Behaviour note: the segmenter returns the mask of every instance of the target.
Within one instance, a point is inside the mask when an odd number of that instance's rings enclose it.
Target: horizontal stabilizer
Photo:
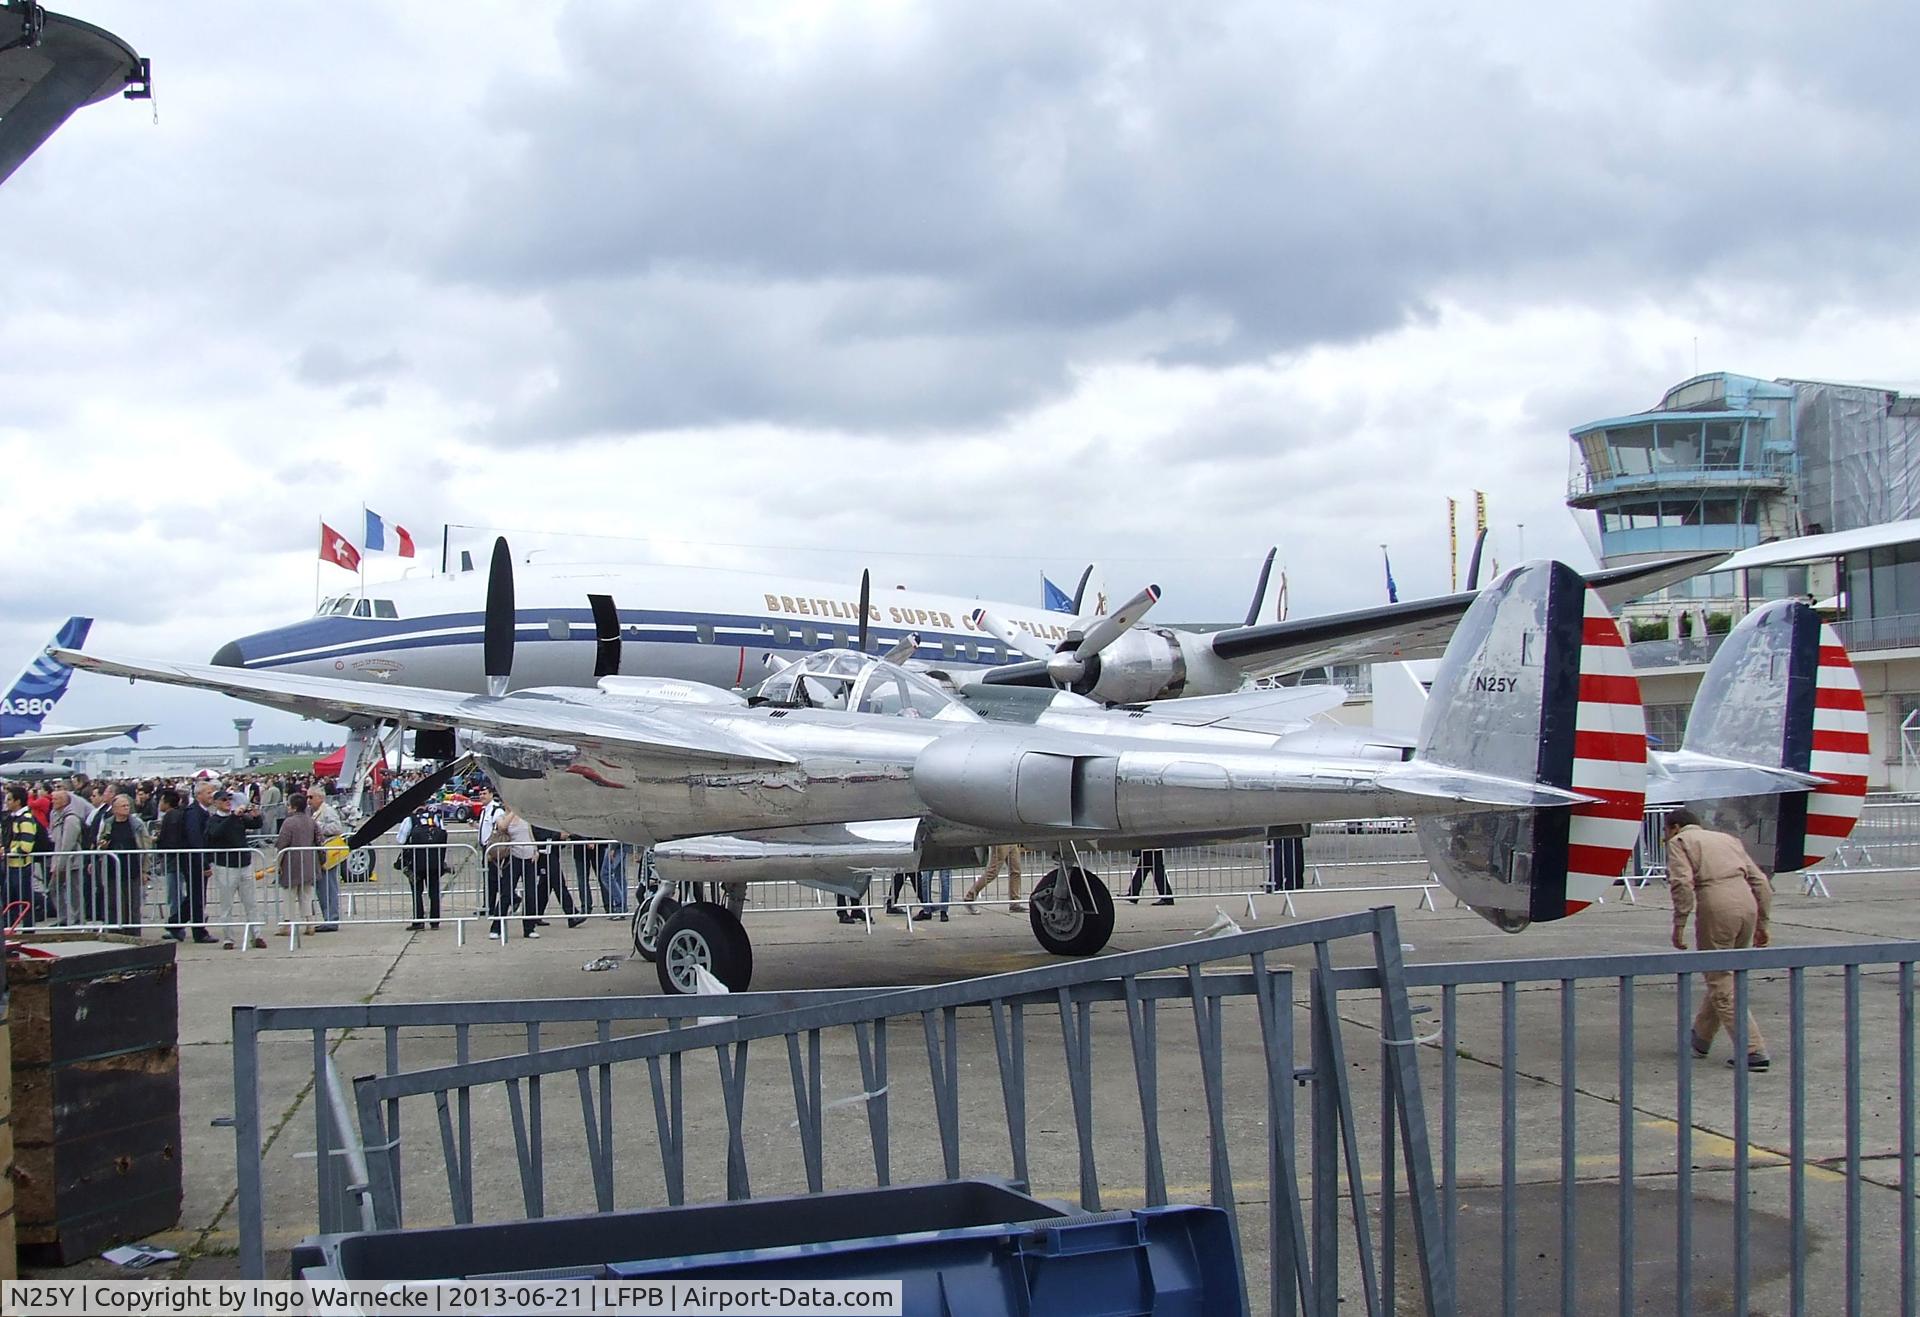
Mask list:
[[[1569,807],[1592,803],[1595,797],[1541,783],[1495,776],[1416,760],[1384,769],[1376,780],[1379,787],[1411,795],[1452,800],[1494,807],[1529,808]]]
[[[1676,752],[1654,752],[1650,758],[1647,805],[1675,805],[1720,798],[1763,796],[1811,791],[1822,785],[1825,779],[1810,774],[1683,750]]]

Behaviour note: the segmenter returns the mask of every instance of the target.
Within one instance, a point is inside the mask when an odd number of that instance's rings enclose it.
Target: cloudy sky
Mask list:
[[[0,526],[0,662],[22,662],[70,611],[94,614],[99,650],[204,660],[222,641],[312,609],[317,519],[350,528],[363,501],[437,545],[442,522],[626,538],[626,543],[549,539],[559,553],[761,567],[1023,600],[1099,558],[1115,590],[1158,580],[1169,619],[1239,615],[1265,548],[1279,544],[1297,614],[1379,602],[1384,541],[1405,598],[1447,589],[1445,498],[1489,494],[1496,552],[1593,560],[1564,503],[1570,425],[1643,407],[1696,368],[1912,384],[1920,374],[1920,178],[1910,165],[1920,106],[1906,90],[1920,7],[1614,4],[1587,14],[1520,5],[944,4],[259,4],[66,0],[55,8],[112,29],[153,60],[157,101],[85,109],[0,190],[0,449],[8,490]],[[238,705],[80,677],[59,719],[152,718],[162,743],[225,738]],[[263,713],[256,739],[326,730]]]

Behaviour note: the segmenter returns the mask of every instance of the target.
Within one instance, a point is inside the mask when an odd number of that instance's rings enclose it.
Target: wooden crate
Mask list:
[[[70,1265],[116,1244],[136,1241],[178,1224],[182,1191],[179,1118],[178,1009],[173,943],[76,936],[35,942],[56,953],[56,959],[12,959],[6,967],[11,1000],[15,1226],[21,1260],[31,1265]]]

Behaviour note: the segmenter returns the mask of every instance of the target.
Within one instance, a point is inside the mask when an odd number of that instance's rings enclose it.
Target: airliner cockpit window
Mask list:
[[[355,602],[352,613],[353,617],[362,618],[371,617],[371,605],[369,600],[362,598]]]
[[[397,619],[398,615],[394,601],[385,599],[377,599],[373,601],[374,607],[374,616],[378,618]]]

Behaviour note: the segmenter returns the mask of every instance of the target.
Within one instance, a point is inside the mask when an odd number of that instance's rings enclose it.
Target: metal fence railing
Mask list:
[[[1678,1310],[1827,1312],[1916,1311],[1916,1090],[1913,989],[1920,942],[1623,955],[1411,966],[1404,977],[1409,992],[1439,1007],[1438,1068],[1442,1217],[1461,1223],[1463,1196],[1498,1200],[1475,1244],[1489,1290],[1497,1247],[1502,1311],[1587,1311],[1586,1288],[1611,1289],[1620,1314],[1640,1310],[1643,1287],[1671,1288]],[[1784,1018],[1785,1050],[1773,1049],[1765,1072],[1695,1059],[1696,973],[1731,977],[1731,1022],[1724,1052],[1746,1056],[1760,1017],[1777,1039]],[[1531,1293],[1525,1295],[1518,1254],[1523,1215],[1553,1222],[1548,1268],[1530,1264]],[[1557,1158],[1546,1170],[1556,1201],[1549,1210],[1535,1194],[1523,1205],[1519,1161],[1545,1141]],[[1461,1175],[1462,1152],[1498,1129],[1498,1165]],[[1383,982],[1370,968],[1331,970],[1334,991],[1374,989]],[[1727,1222],[1729,1256],[1697,1247],[1706,1216]],[[1782,1247],[1755,1247],[1753,1223],[1764,1215],[1788,1223]],[[1520,1093],[1544,1097],[1543,1082],[1557,1091],[1557,1129]],[[1582,1196],[1597,1155],[1611,1205]],[[1615,1223],[1610,1258],[1588,1217]],[[1656,1209],[1660,1232],[1640,1233]],[[1456,1263],[1465,1245],[1450,1237]]]
[[[535,920],[564,918],[625,923],[650,888],[651,862],[642,847],[579,839],[537,843],[533,858],[516,857],[503,841],[482,848],[473,829],[454,832],[435,860],[421,859],[421,848],[385,841],[360,848],[342,862],[338,848],[312,848],[322,872],[313,900],[296,909],[278,874],[278,852],[258,838],[247,853],[250,906],[234,898],[222,915],[220,898],[235,888],[223,874],[204,879],[207,917],[199,922],[178,918],[175,899],[183,870],[206,860],[206,852],[68,852],[36,855],[24,877],[8,872],[8,898],[33,896],[35,926],[43,929],[196,928],[244,939],[258,932],[280,932],[297,948],[303,933],[331,925],[448,925],[460,943],[483,923],[513,939]],[[1423,908],[1433,909],[1439,888],[1409,819],[1366,819],[1316,825],[1302,843],[1247,841],[1160,851],[1167,888],[1159,888],[1152,856],[1079,847],[1076,861],[1102,878],[1115,898],[1183,902],[1279,898],[1280,912],[1292,918],[1318,897],[1419,892]],[[1881,792],[1869,797],[1853,833],[1824,865],[1797,877],[1804,894],[1827,897],[1832,877],[1920,871],[1920,799]],[[898,884],[877,873],[853,909],[858,917],[877,922],[895,905],[906,912],[951,916],[983,873],[978,865],[932,870]],[[748,887],[744,915],[836,910],[833,895],[795,882],[770,882]],[[1635,886],[1665,878],[1661,824],[1670,807],[1649,807],[1622,896],[1635,901]],[[1058,860],[1031,849],[1023,854],[1021,899]],[[1007,908],[1017,900],[1004,876],[974,899],[975,906]],[[489,893],[506,892],[504,919]]]
[[[1263,1288],[1311,1304],[1318,1290],[1305,1203],[1313,1204],[1315,1239],[1341,1235],[1337,1213],[1349,1213],[1352,1249],[1372,1309],[1382,1301],[1372,1221],[1338,1004],[1330,993],[1313,994],[1306,1023],[1309,1069],[1296,1056],[1292,971],[1268,958],[1297,950],[1325,973],[1343,939],[1366,939],[1380,984],[1379,1016],[1390,1037],[1412,1040],[1394,911],[1381,909],[923,989],[726,998],[721,1021],[693,1016],[716,1001],[641,999],[670,1027],[615,1037],[613,1023],[635,1018],[635,1002],[571,1003],[562,1018],[594,1025],[590,1039],[559,1044],[535,1022],[524,1024],[524,1046],[485,1060],[469,1060],[470,1034],[481,1020],[516,1018],[526,1003],[420,1004],[408,1024],[456,1029],[454,1066],[402,1071],[400,1029],[363,1008],[237,1008],[235,1092],[243,1229],[249,1202],[259,1202],[259,1036],[273,1029],[313,1030],[316,1075],[325,1073],[324,1031],[359,1019],[386,1028],[386,1066],[354,1081],[355,1127],[332,1126],[332,1103],[315,1107],[322,1162],[349,1148],[365,1156],[366,1182],[322,1191],[336,1221],[391,1227],[426,1216],[457,1221],[612,1209],[621,1188],[644,1182],[640,1193],[675,1203],[846,1183],[957,1178],[989,1166],[1026,1186],[1072,1193],[1088,1211],[1134,1199],[1151,1205],[1190,1195],[1195,1176],[1266,1256]],[[1417,1054],[1403,1045],[1377,1074],[1414,1206],[1420,1291],[1439,1311],[1448,1290]],[[1239,1158],[1265,1168],[1260,1214],[1239,1211],[1233,1131],[1284,1131]],[[1316,1153],[1310,1164],[1294,1155],[1296,1083],[1309,1089]],[[759,1040],[788,1062],[784,1081],[749,1082],[750,1044]],[[478,1157],[475,1123],[512,1125],[511,1156]],[[990,1050],[992,1077],[959,1062],[961,1040]],[[542,1103],[578,1091],[579,1123],[564,1120]],[[903,1054],[899,1021],[924,1043],[924,1071]],[[243,1239],[242,1269],[264,1265],[261,1247]],[[408,1045],[438,1063],[445,1050],[422,1038]],[[714,1072],[688,1062],[711,1050]],[[836,1146],[858,1128],[858,1150]]]
[[[1681,1311],[1916,1311],[1914,973],[1920,942],[1402,966],[1390,908],[921,989],[670,999],[236,1008],[234,1053],[243,1274],[262,1274],[261,1206],[260,1045],[274,1032],[307,1034],[321,1085],[345,1029],[368,1029],[385,1047],[356,1044],[360,1077],[315,1111],[321,1230],[493,1220],[996,1173],[1089,1208],[1205,1200],[1232,1210],[1257,1305],[1275,1312],[1424,1311]],[[1690,1050],[1703,971],[1731,976],[1731,1034],[1702,1062]],[[1721,1065],[1759,1037],[1772,1039],[1770,1071]],[[1342,937],[1371,937],[1366,964],[1334,963]]]

